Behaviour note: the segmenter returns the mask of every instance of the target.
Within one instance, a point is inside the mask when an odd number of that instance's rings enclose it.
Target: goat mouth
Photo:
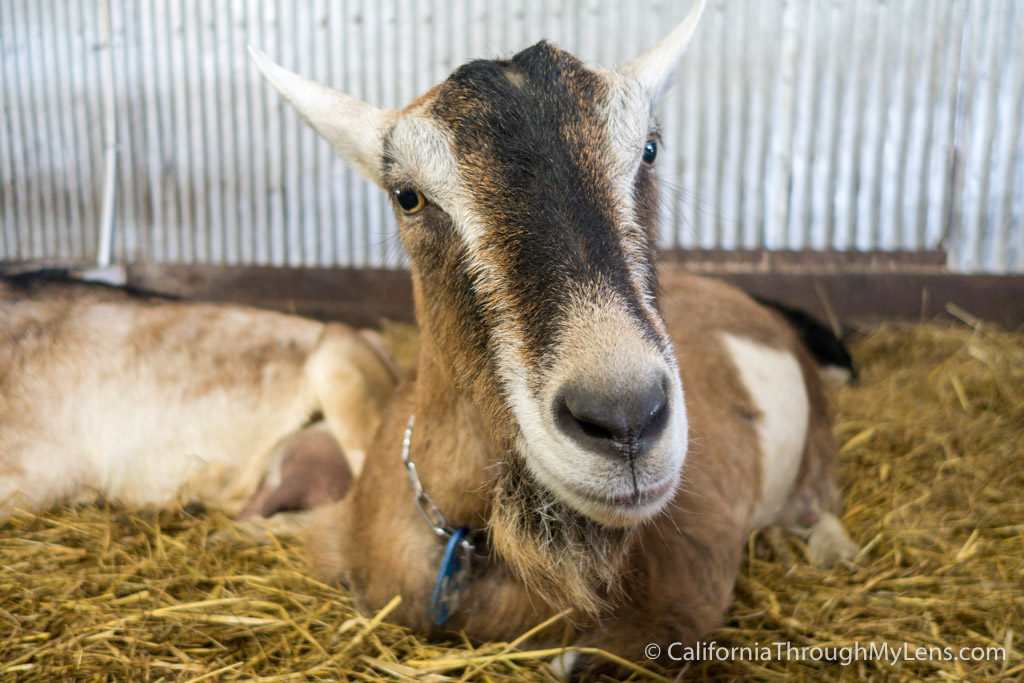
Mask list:
[[[582,490],[576,487],[572,487],[575,494],[587,501],[589,504],[602,510],[601,518],[609,516],[622,517],[622,521],[626,522],[633,519],[644,518],[651,516],[663,507],[674,490],[677,482],[677,477],[669,476],[649,486],[642,487],[636,486],[631,492],[612,495],[603,495],[587,490]]]

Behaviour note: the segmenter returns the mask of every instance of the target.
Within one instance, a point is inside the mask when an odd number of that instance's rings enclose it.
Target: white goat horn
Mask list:
[[[261,51],[249,45],[249,52],[260,71],[283,97],[290,102],[319,135],[328,141],[337,154],[350,163],[365,177],[381,186],[381,166],[384,135],[397,118],[398,111],[375,108],[360,100],[291,72],[273,62]]]
[[[705,0],[697,0],[684,20],[668,35],[655,45],[619,69],[620,72],[638,79],[656,102],[660,99],[676,69],[681,57],[690,41],[702,15],[705,5]]]

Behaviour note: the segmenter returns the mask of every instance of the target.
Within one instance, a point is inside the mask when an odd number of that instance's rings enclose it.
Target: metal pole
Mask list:
[[[104,140],[105,144],[104,161],[105,166],[99,241],[97,249],[97,267],[102,269],[111,265],[113,253],[114,207],[116,184],[117,140],[116,135],[116,110],[115,106],[110,9],[109,0],[101,0],[101,12],[100,21],[103,49],[101,65],[101,73],[104,121]]]

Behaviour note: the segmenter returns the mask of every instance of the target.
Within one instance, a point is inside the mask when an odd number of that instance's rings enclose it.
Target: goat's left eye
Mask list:
[[[652,166],[657,155],[657,142],[653,140],[649,140],[644,147],[642,158],[642,163],[647,166]]]

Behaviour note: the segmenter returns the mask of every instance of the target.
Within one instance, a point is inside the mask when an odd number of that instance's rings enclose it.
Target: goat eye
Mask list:
[[[427,203],[424,197],[418,190],[411,188],[394,190],[394,196],[398,204],[406,214],[413,214],[419,211],[425,207]]]
[[[653,140],[649,140],[644,147],[642,158],[642,163],[647,166],[652,166],[657,155],[657,143]]]

